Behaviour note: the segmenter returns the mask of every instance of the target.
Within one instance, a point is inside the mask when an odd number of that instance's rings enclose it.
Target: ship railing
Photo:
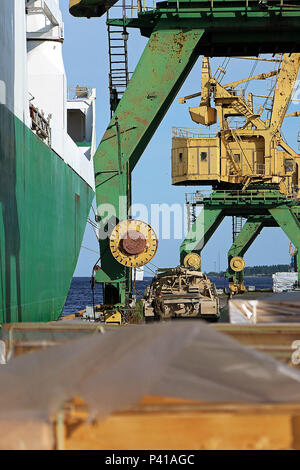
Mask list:
[[[36,107],[31,103],[29,107],[30,116],[31,120],[31,128],[38,137],[42,140],[49,146],[51,146],[51,132],[50,121],[52,117],[50,113],[46,118],[43,112]]]
[[[94,89],[93,87],[87,86],[80,86],[76,85],[78,86],[72,86],[68,87],[67,96],[68,101],[78,101],[83,100],[90,99],[93,97]]]
[[[177,127],[172,127],[172,137],[196,138],[213,138],[217,136],[218,130],[217,126],[212,126],[207,129],[204,130],[200,128]]]

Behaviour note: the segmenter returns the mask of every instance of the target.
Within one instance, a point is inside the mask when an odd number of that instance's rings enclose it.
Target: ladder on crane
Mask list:
[[[107,24],[108,39],[109,61],[109,82],[110,106],[111,116],[112,116],[129,82],[128,61],[128,52],[127,48],[128,34],[125,26],[120,28]],[[107,12],[107,19],[109,19],[109,9]]]
[[[241,230],[243,226],[243,217],[237,216],[232,216],[232,234],[233,242],[234,242]]]
[[[245,161],[246,161],[249,168],[252,173],[254,173],[254,170],[247,158],[247,156],[245,153],[243,145],[243,142],[240,136],[236,131],[235,129],[231,128],[230,127],[230,131],[233,138],[237,144],[240,150],[244,157]]]

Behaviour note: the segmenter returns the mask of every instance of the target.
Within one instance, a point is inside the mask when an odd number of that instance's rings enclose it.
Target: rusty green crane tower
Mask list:
[[[100,242],[101,270],[97,271],[96,281],[104,284],[104,302],[113,304],[118,303],[125,303],[128,286],[128,269],[117,261],[111,251],[109,241],[110,234],[118,222],[129,218],[128,210],[131,197],[131,173],[199,56],[248,56],[263,53],[300,52],[300,1],[289,0],[287,6],[283,0],[176,0],[156,3],[156,8],[143,10],[140,1],[137,18],[108,19],[110,25],[140,29],[141,34],[149,39],[126,89],[115,111],[94,157],[95,174],[99,229],[102,235]],[[102,16],[106,10],[116,3],[114,0],[70,0],[70,12],[75,16],[93,17]],[[104,214],[101,207],[113,207],[115,214],[109,216],[109,209]]]

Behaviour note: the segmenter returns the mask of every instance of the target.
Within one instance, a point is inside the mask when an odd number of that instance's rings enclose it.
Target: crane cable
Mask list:
[[[250,79],[253,75],[254,77],[254,73],[256,69],[258,62],[259,61],[254,61],[254,63],[250,72],[248,79]],[[250,82],[249,80],[245,85],[243,90],[245,95],[245,93],[246,91]]]
[[[222,81],[226,72],[228,66],[231,59],[231,57],[225,57],[221,66],[218,67],[213,77],[215,80],[221,84]],[[223,75],[223,76],[220,75],[224,74]]]
[[[93,267],[90,281],[92,293],[92,301],[93,311],[94,321],[96,321],[95,304],[95,287],[96,283],[95,272],[97,264],[100,260],[101,258],[100,255]]]
[[[98,227],[89,217],[87,221],[90,224],[97,239],[99,242],[99,236],[97,232],[98,228]]]
[[[87,247],[83,245],[81,245],[81,248],[83,248],[94,253],[98,255],[100,253]]]
[[[269,111],[271,114],[269,120],[271,117],[273,108],[274,100],[274,96],[277,85],[279,73],[283,59],[283,54],[280,55],[280,60],[277,65],[277,72],[275,80],[271,89],[270,90],[269,95],[265,100],[263,104],[263,105],[264,110],[267,103],[270,98],[272,101],[272,107],[270,111]],[[273,95],[272,98],[271,95]]]

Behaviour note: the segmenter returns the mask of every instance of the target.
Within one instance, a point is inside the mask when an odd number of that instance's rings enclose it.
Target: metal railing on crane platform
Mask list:
[[[119,12],[123,18],[132,18],[138,13],[155,10],[156,4],[155,0],[130,0],[127,3],[126,0],[123,0],[121,5],[116,4],[110,7],[110,13]],[[120,18],[120,14],[118,14],[118,18]]]
[[[197,7],[193,6],[193,2],[189,2],[177,0],[169,0],[168,4],[164,5],[163,8],[173,9],[175,3],[177,10],[181,9],[182,10],[212,10],[220,8],[230,10],[230,6],[235,9],[236,5],[232,0],[197,0]],[[125,0],[122,5],[115,4],[110,7],[110,11],[116,11],[122,9],[124,16],[128,18],[133,18],[136,13],[140,13],[157,9],[155,0]],[[238,5],[244,7],[245,11],[253,7],[269,9],[267,8],[277,7],[291,10],[300,8],[299,1],[295,0],[241,0]],[[120,18],[119,14],[118,18]]]
[[[296,0],[241,0],[240,4],[244,6],[245,10],[248,10],[248,8],[256,6],[260,8],[278,7],[283,8],[290,8],[288,9],[296,8],[296,9],[300,8],[299,2]],[[224,4],[228,4],[231,3],[231,5],[235,6],[232,0],[212,0],[198,0],[197,3],[198,4],[197,8],[190,4],[185,1],[175,0],[174,1],[170,0],[167,8],[172,8],[172,4],[176,3],[176,9],[192,9],[202,8],[200,9],[208,8],[211,10],[218,8],[224,8]],[[152,10],[156,8],[156,2],[153,0],[131,0],[125,9],[130,9],[132,12],[136,10],[139,12]],[[229,9],[229,5],[225,7]]]
[[[123,0],[122,5],[118,4],[113,5],[109,8],[111,12],[119,10],[122,10],[122,17],[133,18],[137,12],[138,13],[155,10],[156,8],[156,0]],[[170,0],[164,8],[168,7],[170,9],[174,8],[173,5],[176,4],[176,9],[190,9],[196,10],[200,8],[202,10],[209,9],[211,10],[219,8],[224,8],[224,4],[230,3],[235,6],[232,0],[208,0],[197,0],[197,7],[193,6],[193,2],[189,2],[177,0],[171,1]],[[255,6],[262,8],[276,7],[292,9],[294,8],[298,9],[300,8],[299,1],[295,0],[270,0],[266,1],[262,0],[242,0],[238,3],[242,6],[244,5],[246,11],[249,7],[253,8]],[[225,8],[230,8],[227,4]],[[221,73],[222,73],[221,67],[220,69]],[[120,18],[119,14],[118,18]]]
[[[216,126],[212,126],[207,129],[200,128],[176,127],[172,127],[172,137],[194,138],[213,138],[217,136],[218,132],[218,127]]]
[[[232,201],[241,202],[249,201],[249,202],[258,200],[265,202],[276,201],[281,202],[286,199],[291,200],[297,200],[297,194],[296,192],[286,195],[277,191],[273,191],[265,189],[236,190],[214,190],[211,189],[207,190],[203,190],[185,194],[186,204],[191,204],[200,205],[209,200],[212,201],[216,200],[224,202],[224,203]]]

